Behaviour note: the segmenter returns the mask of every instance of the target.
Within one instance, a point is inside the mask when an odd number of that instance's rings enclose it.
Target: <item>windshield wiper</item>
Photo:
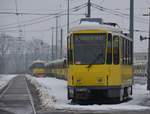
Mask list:
[[[102,53],[99,53],[95,59],[86,67],[89,68],[101,57]]]

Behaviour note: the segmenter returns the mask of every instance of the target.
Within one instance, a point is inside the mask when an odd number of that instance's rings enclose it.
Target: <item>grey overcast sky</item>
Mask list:
[[[52,16],[38,15],[19,15],[18,19],[17,16],[13,14],[13,15],[0,14],[0,32],[4,31],[6,33],[16,37],[17,36],[19,35],[18,28],[18,24],[19,22],[21,27],[20,27],[23,31],[23,35],[25,40],[29,40],[33,38],[41,39],[51,44],[51,32],[50,28],[55,27],[55,23],[56,19]],[[134,44],[134,48],[136,52],[142,52],[142,51],[146,52],[148,47],[147,46],[147,41],[140,41],[139,39],[139,35],[148,36],[148,17],[143,17],[142,14],[144,13],[148,13],[148,7],[150,7],[150,0],[134,0],[135,4],[134,6],[135,8],[135,12],[134,10],[135,15],[134,20],[135,20],[134,24],[136,30],[141,30],[144,32],[135,32],[134,38],[135,40]],[[37,13],[54,13],[62,11],[67,9],[67,0],[17,0],[18,8],[18,12]],[[104,21],[109,22],[114,22],[119,24],[121,28],[127,32],[129,28],[129,16],[120,16],[108,13],[109,12],[102,11],[92,8],[92,17],[99,17],[103,18]],[[129,14],[129,6],[130,0],[91,0],[91,2],[109,9],[124,13],[125,14]],[[0,0],[0,12],[14,12],[16,11],[15,0]],[[64,42],[66,45],[66,25],[66,15],[59,17],[59,26],[63,26],[64,32]],[[78,25],[80,17],[84,17],[84,15],[71,15],[70,18],[70,26]],[[89,0],[70,0],[70,7],[73,8],[73,7],[81,5],[87,2]],[[82,14],[86,13],[86,8],[84,8],[80,10],[75,12],[70,12],[73,13],[78,14]]]

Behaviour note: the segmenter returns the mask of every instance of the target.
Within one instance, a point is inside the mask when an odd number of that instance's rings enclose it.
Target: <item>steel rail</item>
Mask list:
[[[33,114],[37,114],[34,106],[34,103],[31,93],[27,84],[27,81],[25,77],[24,77],[26,85],[27,90],[29,95],[31,105],[33,110]]]

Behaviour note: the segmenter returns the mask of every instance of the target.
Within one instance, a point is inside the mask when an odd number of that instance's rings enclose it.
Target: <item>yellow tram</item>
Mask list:
[[[86,18],[81,20],[81,24],[77,26],[70,29],[70,32],[67,39],[67,43],[68,65],[68,74],[67,72],[68,80],[68,99],[72,99],[73,101],[80,100],[101,100],[106,98],[113,99],[120,101],[124,99],[129,97],[132,93],[132,80],[133,76],[132,71],[132,47],[133,49],[132,39],[126,35],[124,35],[120,29],[116,27],[114,23],[103,23],[101,19]]]
[[[62,59],[60,59],[52,61],[46,64],[46,71],[48,76],[55,77],[60,79],[64,79],[67,80],[67,66],[66,59],[64,58]]]
[[[45,62],[46,61],[37,60],[35,61],[33,61],[33,62],[30,66],[29,68],[30,72],[33,76],[39,77],[43,77],[46,76]]]

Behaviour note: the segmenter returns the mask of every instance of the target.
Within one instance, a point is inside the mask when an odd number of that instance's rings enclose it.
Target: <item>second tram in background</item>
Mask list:
[[[30,74],[36,77],[42,77],[46,76],[46,72],[45,61],[37,60],[35,61],[33,61],[29,68]]]
[[[57,60],[55,60],[50,62],[46,64],[46,71],[48,76],[55,77],[61,79],[67,80],[67,63],[65,62],[67,62],[65,58]]]

